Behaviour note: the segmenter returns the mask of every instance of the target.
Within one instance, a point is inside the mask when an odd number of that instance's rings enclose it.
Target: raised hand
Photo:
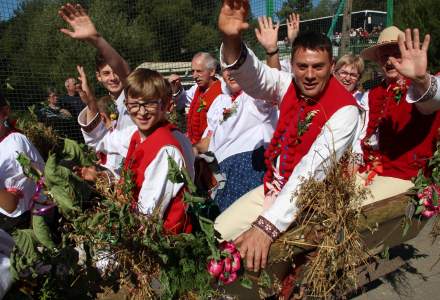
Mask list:
[[[225,36],[236,37],[240,36],[240,33],[245,30],[248,29],[249,25],[247,22],[247,18],[250,10],[249,1],[245,0],[223,0],[223,2],[219,17],[218,24],[219,29],[221,33]]]
[[[80,40],[91,41],[100,36],[96,29],[92,21],[86,12],[80,4],[73,5],[69,3],[65,4],[67,5],[62,6],[58,12],[59,16],[65,20],[72,28],[73,30],[62,28],[60,31],[74,39]]]
[[[77,65],[77,70],[79,75],[78,79],[80,83],[80,86],[78,92],[80,97],[84,104],[88,105],[90,102],[94,100],[94,95],[90,88],[88,84],[87,77],[86,75],[83,67],[79,65]]]
[[[421,83],[427,80],[427,53],[430,41],[430,35],[425,35],[425,37],[422,45],[420,45],[419,33],[419,29],[414,29],[412,33],[410,29],[405,29],[405,41],[401,34],[398,38],[398,42],[401,55],[401,61],[393,57],[390,57],[391,62],[399,73],[405,77]]]
[[[172,93],[174,94],[179,93],[182,89],[181,79],[179,75],[175,74],[171,74],[168,80],[170,84],[172,89]]]
[[[288,17],[286,21],[287,25],[287,35],[290,46],[292,44],[298,35],[299,32],[300,16],[299,14],[291,13]]]
[[[279,26],[279,22],[274,26],[270,17],[263,16],[258,18],[259,27],[255,29],[256,36],[259,42],[268,53],[273,52],[277,50],[277,46]]]

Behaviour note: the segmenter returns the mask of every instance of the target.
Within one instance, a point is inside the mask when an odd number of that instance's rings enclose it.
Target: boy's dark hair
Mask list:
[[[46,92],[47,92],[47,96],[49,96],[51,94],[56,94],[57,96],[58,92],[57,94],[57,89],[55,87],[49,86],[51,87],[47,87]]]
[[[95,66],[96,72],[99,72],[107,63],[104,58],[100,53],[97,53],[95,57]]]
[[[291,55],[293,61],[295,53],[300,49],[307,49],[315,51],[324,51],[328,53],[330,61],[334,60],[333,59],[332,50],[332,45],[330,39],[326,35],[319,33],[311,31],[306,31],[308,32],[300,33],[293,43]]]

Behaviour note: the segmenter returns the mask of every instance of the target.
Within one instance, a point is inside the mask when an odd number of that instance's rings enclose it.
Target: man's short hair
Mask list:
[[[172,96],[172,91],[170,83],[158,72],[150,69],[144,68],[138,68],[129,75],[126,80],[125,95],[132,98],[153,99],[161,99],[162,101],[163,107],[167,108]]]
[[[195,54],[193,58],[194,59],[201,57],[204,61],[205,63],[206,69],[211,70],[215,70],[217,73],[218,68],[218,64],[219,65],[217,61],[210,53],[204,52],[199,52]]]
[[[104,58],[100,53],[97,53],[95,57],[95,66],[96,72],[98,72],[104,67],[108,64]]]
[[[306,31],[308,32],[300,33],[293,43],[292,48],[291,56],[292,61],[294,60],[294,56],[299,49],[307,49],[315,51],[324,51],[328,53],[330,61],[334,60],[333,59],[332,50],[332,45],[330,39],[326,35],[319,33],[311,31]]]

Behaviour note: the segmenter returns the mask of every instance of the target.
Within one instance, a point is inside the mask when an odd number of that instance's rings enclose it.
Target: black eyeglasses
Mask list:
[[[153,100],[149,100],[141,102],[128,102],[126,99],[125,103],[128,111],[132,113],[136,113],[139,112],[141,107],[143,107],[146,112],[150,113],[154,113],[160,107],[161,103],[161,99],[157,99]]]

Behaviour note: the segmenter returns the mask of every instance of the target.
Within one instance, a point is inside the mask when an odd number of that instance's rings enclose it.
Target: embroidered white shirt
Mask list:
[[[269,143],[275,129],[278,118],[278,110],[277,106],[266,101],[255,99],[243,92],[233,101],[229,95],[223,94],[217,97],[211,106],[207,114],[208,126],[205,131],[206,135],[211,131],[211,139],[208,150],[213,152],[219,162],[233,155],[254,150]],[[229,109],[229,114],[224,112]]]
[[[105,137],[119,131],[131,126],[135,126],[129,115],[124,103],[125,97],[124,91],[122,91],[116,101],[116,105],[118,113],[118,118],[115,126],[112,131],[107,129],[101,120],[96,127],[89,132],[88,132],[83,129],[97,120],[94,120],[101,117],[97,114],[93,120],[87,123],[86,122],[87,107],[83,109],[80,113],[78,117],[78,122],[81,127],[81,130],[86,144],[91,147],[98,151],[96,148],[97,143]],[[124,157],[116,153],[112,153],[110,152],[107,156],[107,160],[104,166],[111,171],[117,177],[119,177],[121,169],[121,165]]]
[[[334,154],[339,159],[346,149],[354,143],[360,116],[358,107],[353,105],[343,107],[334,113],[332,117],[325,124],[322,130],[308,152],[295,167],[289,179],[280,192],[271,206],[263,211],[262,216],[272,223],[281,231],[285,231],[296,218],[297,210],[294,194],[298,189],[303,178],[309,178],[312,176],[321,181],[325,176],[325,171],[331,164],[331,159]],[[268,100],[275,100],[281,102],[288,88],[292,81],[292,75],[288,73],[273,69],[260,62],[250,49],[248,49],[248,54],[242,66],[236,70],[232,70],[233,75],[244,91],[253,97]],[[233,66],[224,64],[221,50],[221,59],[223,68]]]

